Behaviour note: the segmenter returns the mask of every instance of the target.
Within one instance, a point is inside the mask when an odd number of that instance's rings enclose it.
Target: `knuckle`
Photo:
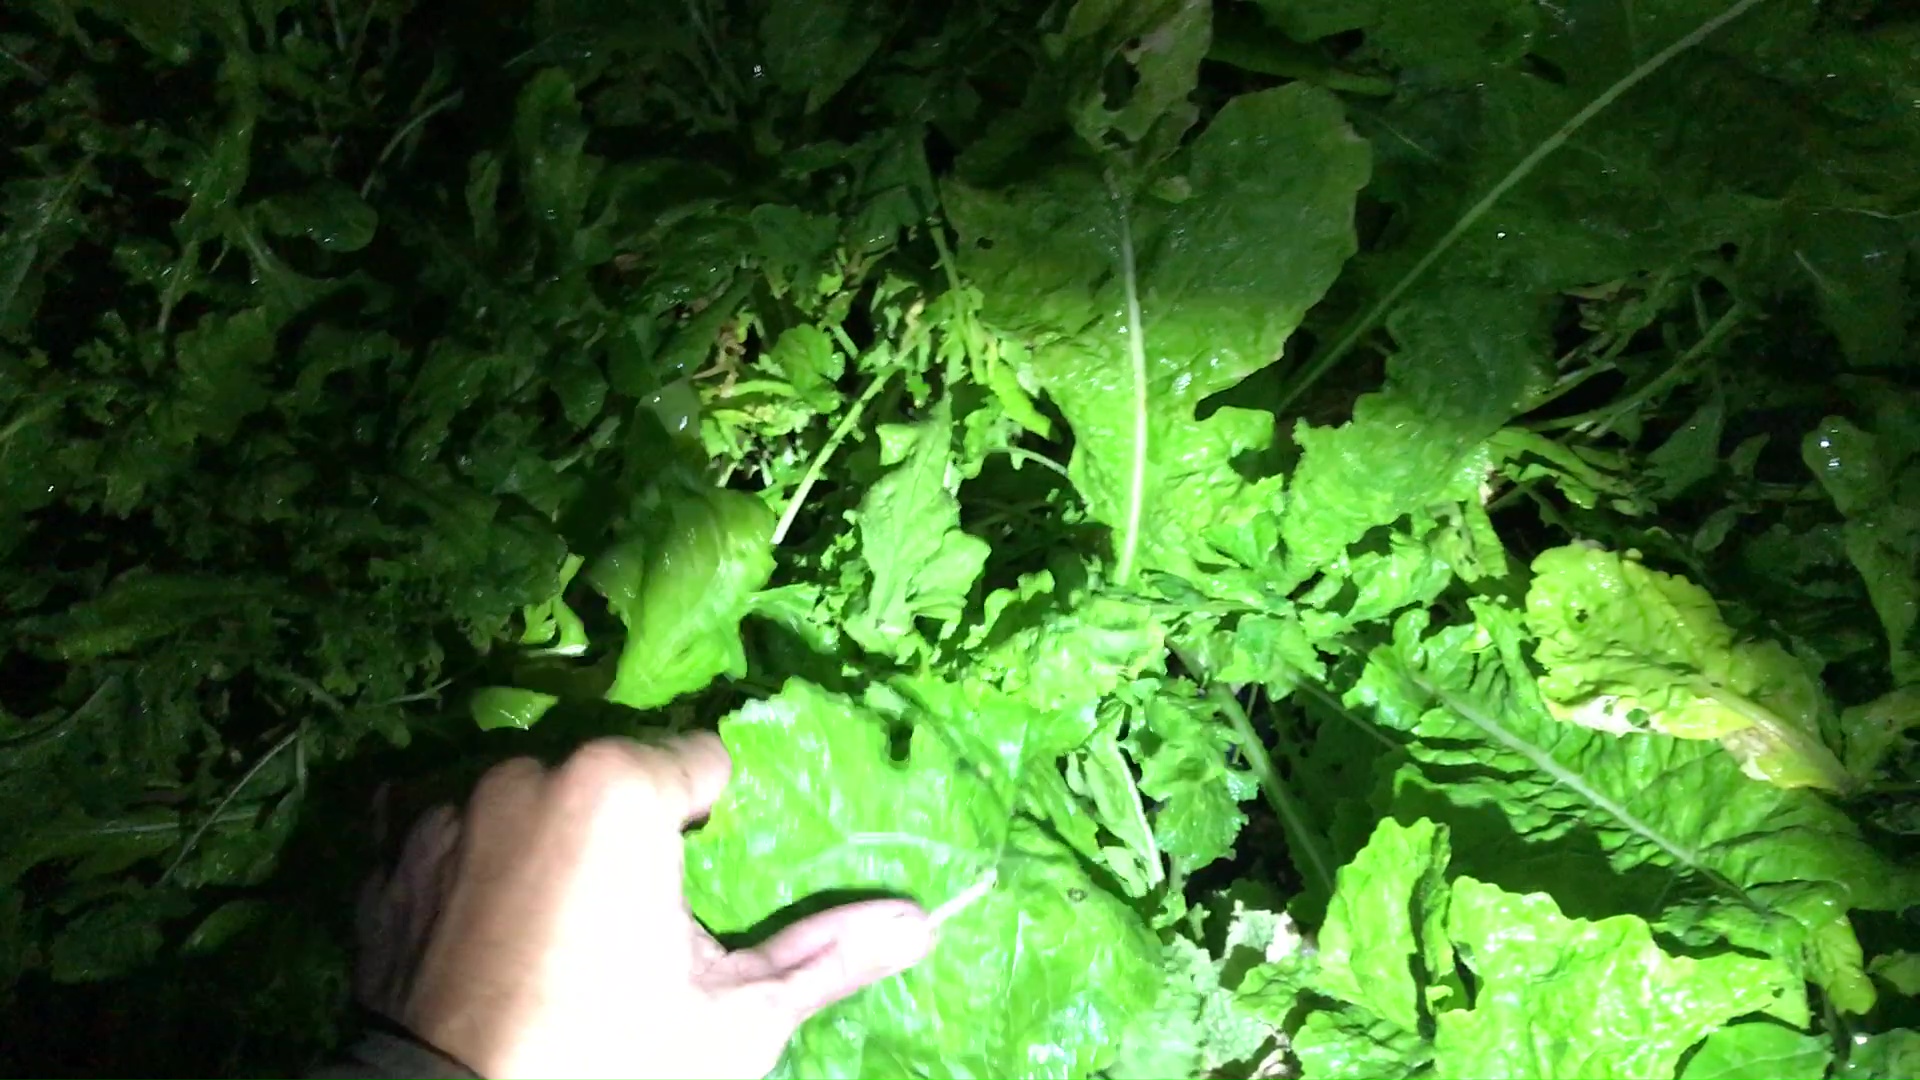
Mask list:
[[[490,768],[477,783],[471,798],[472,805],[482,805],[505,796],[513,796],[525,789],[538,786],[545,775],[545,768],[533,758],[520,757],[507,760]]]
[[[652,797],[669,778],[672,764],[642,745],[621,738],[603,738],[587,743],[574,752],[560,771],[560,782],[570,793],[585,794],[591,798],[604,798],[614,793],[630,798],[636,795]]]

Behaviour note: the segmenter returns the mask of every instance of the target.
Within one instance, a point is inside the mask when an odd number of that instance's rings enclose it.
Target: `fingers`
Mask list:
[[[723,993],[740,998],[746,1007],[769,1015],[768,1020],[795,1027],[814,1013],[875,982],[906,970],[925,957],[933,943],[933,925],[921,909],[905,901],[874,901],[837,908],[799,922],[753,950],[735,955],[733,970],[746,977],[737,988]]]
[[[670,824],[675,832],[706,816],[731,777],[731,762],[719,738],[709,732],[674,737],[654,745],[626,739],[603,739],[585,745],[562,768],[560,781],[565,788],[619,817],[632,814]]]

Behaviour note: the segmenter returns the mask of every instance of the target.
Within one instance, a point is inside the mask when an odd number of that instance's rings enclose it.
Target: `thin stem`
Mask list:
[[[297,741],[302,732],[301,726],[297,725],[261,756],[230,788],[208,816],[183,843],[178,853],[158,879],[157,884],[164,887],[206,833],[238,795],[271,760]]]
[[[464,97],[464,91],[455,91],[429,106],[407,122],[389,139],[360,188],[359,193],[363,199],[368,195],[381,169],[404,141],[435,115],[459,103]]]
[[[1208,697],[1226,717],[1269,805],[1280,819],[1323,888],[1330,895],[1334,888],[1334,873],[1331,860],[1316,836],[1308,827],[1305,817],[1276,771],[1262,740],[1239,701],[1221,685],[1215,683],[1207,687]]]
[[[1416,282],[1505,196],[1578,131],[1627,92],[1677,57],[1759,4],[1763,0],[1741,0],[1643,62],[1606,89],[1554,131],[1474,204],[1356,324],[1309,367],[1287,392],[1274,411],[1278,413],[1287,408],[1339,362],[1367,334],[1373,330]]]
[[[875,376],[866,389],[850,408],[810,464],[789,500],[772,536],[771,543],[776,547],[783,542],[813,486],[818,482],[826,462],[851,433],[867,406],[887,383],[892,372],[888,369]]]
[[[4,59],[13,64],[26,74],[38,85],[44,85],[49,81],[47,77],[10,50],[0,47],[0,59]]]
[[[1735,304],[1714,323],[1699,340],[1658,376],[1627,395],[1599,409],[1537,425],[1535,429],[1541,431],[1575,429],[1594,439],[1606,434],[1621,417],[1677,385],[1729,335],[1748,312],[1742,304]]]
[[[1069,470],[1052,459],[1024,448],[1007,446],[993,448],[989,453],[1003,453],[1018,461],[1030,462],[1050,470],[1071,481]]]
[[[1135,258],[1131,236],[1128,208],[1110,177],[1107,183],[1119,214],[1120,248],[1126,304],[1128,345],[1134,388],[1133,441],[1127,505],[1115,575],[1116,583],[1124,588],[1130,581],[1138,551],[1149,457],[1148,392],[1148,372],[1141,307],[1137,287]]]

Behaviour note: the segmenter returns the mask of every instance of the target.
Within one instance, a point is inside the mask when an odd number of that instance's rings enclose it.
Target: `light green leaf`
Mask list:
[[[487,687],[475,693],[469,707],[476,725],[481,730],[511,729],[524,730],[532,727],[559,702],[560,698],[551,694],[527,689],[507,687]]]
[[[1714,744],[1650,734],[1624,738],[1553,720],[1541,700],[1521,646],[1525,638],[1518,615],[1494,603],[1474,602],[1477,623],[1426,634],[1426,613],[1403,615],[1392,648],[1376,650],[1348,703],[1369,706],[1376,721],[1414,736],[1406,749],[1413,760],[1393,774],[1394,813],[1430,816],[1455,828],[1455,861],[1465,871],[1514,891],[1552,890],[1576,914],[1658,910],[1672,899],[1675,872],[1691,875],[1719,896],[1704,943],[1721,940],[1804,963],[1809,977],[1837,994],[1856,994],[1861,972],[1831,966],[1844,950],[1815,945],[1820,937],[1851,938],[1847,908],[1900,909],[1920,894],[1920,877],[1876,852],[1842,811],[1809,790],[1757,783]],[[1778,1014],[1794,1023],[1805,1012],[1805,1002]]]
[[[1187,0],[1079,0],[1070,9],[1063,29],[1045,40],[1057,64],[1075,78],[1067,108],[1077,133],[1091,147],[1105,149],[1115,136],[1130,144],[1147,143],[1150,154],[1172,148],[1198,113],[1189,100],[1197,82],[1199,65],[1209,45],[1211,4]],[[1129,91],[1116,100],[1110,79],[1117,62],[1127,65]]]
[[[1440,1076],[1520,1076],[1549,1078],[1665,1080],[1673,1075],[1684,1051],[1733,1017],[1765,1010],[1798,986],[1800,980],[1780,961],[1730,953],[1699,958],[1669,955],[1654,942],[1650,927],[1637,917],[1621,916],[1595,921],[1566,918],[1551,898],[1543,894],[1515,895],[1467,877],[1454,884],[1446,926],[1462,959],[1477,977],[1473,1008],[1437,1014],[1435,1070]]]
[[[1203,422],[1194,416],[1200,401],[1268,365],[1355,248],[1352,203],[1368,172],[1367,149],[1348,129],[1336,97],[1300,84],[1232,98],[1180,160],[1179,201],[1115,194],[1091,167],[1057,169],[1032,186],[1000,191],[950,185],[946,206],[961,236],[960,269],[984,291],[986,321],[1032,345],[1026,374],[1054,400],[1076,434],[1071,473],[1093,516],[1113,529],[1117,579],[1124,584],[1138,567],[1200,579],[1208,550],[1201,533],[1238,502],[1274,498],[1273,485],[1253,488],[1231,467],[1237,454],[1266,447],[1273,433],[1269,414],[1225,407]]]
[[[1679,1074],[1679,1080],[1749,1080],[1756,1077],[1777,1078],[1781,1080],[1822,1080],[1833,1055],[1827,1041],[1775,1024],[1754,1022],[1734,1024],[1709,1034],[1688,1059]]]
[[[1131,1016],[1150,1007],[1156,994],[1159,948],[1127,906],[1088,878],[1070,852],[1011,807],[1008,796],[1024,770],[1057,768],[1047,755],[1025,756],[1026,734],[1040,716],[1009,702],[971,715],[968,724],[992,729],[947,732],[944,717],[909,709],[896,722],[803,682],[792,681],[778,697],[749,705],[720,725],[734,764],[734,779],[705,826],[687,842],[688,896],[694,914],[719,934],[743,931],[801,900],[829,890],[868,889],[909,895],[930,908],[963,892],[992,870],[998,884],[944,925],[934,954],[913,969],[825,1011],[802,1028],[788,1051],[787,1069],[796,1075],[892,1077],[906,1075],[1081,1077],[1108,1065]],[[897,762],[888,747],[894,722],[911,726],[905,759]],[[994,746],[994,757],[973,757],[959,746]]]
[[[853,516],[860,535],[860,552],[873,577],[864,607],[847,618],[846,630],[864,649],[906,662],[927,646],[915,624],[923,617],[943,624],[942,637],[961,619],[968,597],[991,549],[986,542],[961,530],[956,490],[960,477],[953,460],[950,405],[944,401],[913,429],[903,460],[870,488]]]
[[[1920,1031],[1902,1028],[1865,1037],[1850,1049],[1846,1063],[1835,1075],[1846,1080],[1903,1080],[1920,1074]]]
[[[587,577],[629,631],[607,699],[637,709],[655,708],[706,685],[718,675],[736,677],[746,670],[738,624],[750,608],[754,592],[766,584],[774,569],[770,541],[775,516],[758,498],[738,492],[710,489],[671,492],[662,499],[652,528],[615,546],[589,565]]]
[[[1443,877],[1450,855],[1447,830],[1423,818],[1406,827],[1391,819],[1380,822],[1364,850],[1337,874],[1335,891],[1320,933],[1320,968],[1314,984],[1330,996],[1363,1006],[1374,1015],[1406,1031],[1416,1031],[1430,1004],[1414,975],[1416,960],[1427,973],[1451,972],[1453,962],[1445,927],[1448,889]]]
[[[1546,670],[1539,687],[1557,719],[1626,737],[1648,730],[1686,739],[1718,739],[1752,777],[1787,787],[1809,785],[1844,792],[1854,781],[1819,737],[1819,713],[1826,705],[1818,683],[1787,650],[1771,642],[1737,642],[1710,595],[1685,579],[1655,571],[1616,553],[1574,545],[1546,551],[1535,560],[1527,604],[1527,625],[1540,639],[1534,655]]]
[[[1020,699],[1049,713],[1084,718],[1091,734],[1093,709],[1103,699],[1137,677],[1164,668],[1166,628],[1148,605],[1105,595],[1069,597],[1079,602],[1066,611],[1046,606],[1029,624],[1013,629],[977,663],[976,672]],[[995,595],[1002,598],[1001,610],[1015,602],[1011,592],[1004,589]],[[1009,623],[1022,618],[1021,612],[1002,615]],[[992,596],[987,603],[990,612],[996,607]]]
[[[1419,1035],[1356,1009],[1319,1010],[1309,1015],[1291,1038],[1292,1050],[1302,1063],[1302,1080],[1396,1080],[1423,1075],[1433,1053],[1431,1045]]]
[[[1541,332],[1532,313],[1499,291],[1474,285],[1435,289],[1403,308],[1388,324],[1399,347],[1390,361],[1388,388],[1357,400],[1351,422],[1332,429],[1299,425],[1293,437],[1303,451],[1280,527],[1291,576],[1302,578],[1337,561],[1372,528],[1391,525],[1405,516],[1422,517],[1447,503],[1479,502],[1495,461],[1484,444],[1523,407],[1540,385]]]
[[[1233,843],[1248,820],[1238,805],[1257,795],[1258,782],[1250,773],[1231,764],[1236,742],[1230,727],[1216,716],[1210,704],[1183,692],[1189,685],[1182,681],[1148,693],[1124,745],[1140,769],[1139,790],[1158,804],[1151,814],[1154,838],[1182,878],[1233,853]]]
[[[1898,951],[1877,956],[1866,969],[1873,977],[1883,980],[1893,987],[1901,994],[1909,996],[1920,996],[1920,952]]]

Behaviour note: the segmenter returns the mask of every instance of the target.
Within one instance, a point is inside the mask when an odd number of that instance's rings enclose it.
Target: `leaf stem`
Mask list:
[[[1743,304],[1736,304],[1720,317],[1697,342],[1656,378],[1624,397],[1595,412],[1558,421],[1554,426],[1575,428],[1591,438],[1598,438],[1608,433],[1620,417],[1678,384],[1728,336],[1749,310]],[[1599,425],[1589,429],[1585,426],[1597,420]]]
[[[1316,835],[1309,829],[1304,815],[1279,776],[1261,738],[1237,698],[1217,682],[1207,687],[1208,697],[1226,717],[1233,728],[1241,750],[1258,780],[1262,793],[1328,895],[1332,893],[1335,883],[1331,859]]]
[[[1138,294],[1137,273],[1128,208],[1113,179],[1108,176],[1108,187],[1118,212],[1122,274],[1126,303],[1128,350],[1134,387],[1133,442],[1126,511],[1115,575],[1117,584],[1124,587],[1130,582],[1138,552],[1149,456],[1148,391],[1148,370],[1141,307]]]
[[[772,545],[777,546],[783,542],[813,486],[818,482],[826,462],[850,434],[867,406],[886,384],[892,372],[888,368],[874,377],[867,388],[853,404],[811,462],[788,502],[771,538]]]
[[[297,724],[262,755],[229,789],[213,810],[184,842],[179,851],[157,880],[156,886],[165,886],[205,834],[240,793],[271,760],[297,741],[303,729]]]
[[[1306,370],[1285,393],[1274,412],[1281,413],[1331,370],[1368,333],[1372,331],[1421,277],[1505,196],[1578,131],[1627,92],[1677,57],[1764,1],[1740,0],[1638,65],[1579,110],[1518,163],[1477,202],[1416,262],[1376,304]]]
[[[464,97],[464,91],[455,91],[430,105],[408,121],[388,140],[359,190],[359,194],[363,199],[368,196],[382,168],[405,140],[435,115],[459,103]]]

